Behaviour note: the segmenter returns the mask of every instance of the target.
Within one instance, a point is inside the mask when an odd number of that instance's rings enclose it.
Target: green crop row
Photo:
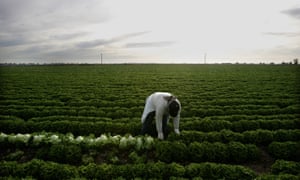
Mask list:
[[[279,160],[272,165],[272,174],[265,174],[258,176],[251,170],[241,166],[210,163],[192,163],[184,166],[176,163],[167,164],[162,162],[142,164],[114,165],[107,164],[97,165],[93,163],[77,167],[75,166],[60,164],[52,162],[35,159],[25,163],[18,163],[14,161],[0,161],[0,176],[10,179],[22,178],[23,179],[68,179],[72,178],[83,179],[152,179],[150,178],[157,179],[248,179],[269,180],[277,179],[296,180],[300,179],[299,176],[299,163]]]
[[[0,133],[0,143],[2,148],[9,147],[22,147],[26,146],[33,147],[49,146],[61,143],[69,145],[71,144],[75,145],[79,145],[85,149],[105,147],[114,146],[123,149],[130,149],[134,148],[135,150],[146,149],[151,150],[154,146],[155,148],[156,157],[160,160],[166,162],[170,162],[174,161],[179,162],[183,162],[187,161],[194,162],[201,162],[205,161],[218,162],[237,162],[237,163],[254,160],[259,158],[259,150],[255,145],[251,145],[234,142],[229,142],[227,145],[219,142],[214,143],[204,142],[203,143],[193,142],[187,145],[183,143],[167,141],[163,142],[157,141],[155,144],[152,137],[146,137],[118,136],[102,135],[96,138],[92,137],[85,137],[79,136],[76,138],[71,134],[64,135],[60,134],[58,135],[50,133],[21,134],[13,135],[15,134],[8,135],[4,133]],[[268,147],[268,152],[276,159],[283,159],[300,161],[300,143],[288,141],[286,142],[272,142]],[[62,155],[65,153],[55,153]]]
[[[128,150],[134,151],[147,150],[153,151],[155,158],[164,162],[203,162],[207,161],[212,162],[222,162],[239,163],[256,160],[260,157],[259,150],[255,145],[248,144],[244,144],[237,142],[231,142],[227,144],[203,142],[203,143],[194,142],[187,145],[183,143],[179,142],[161,141],[155,140],[151,137],[147,136],[146,137],[142,136],[135,137],[129,136],[118,136],[102,135],[96,138],[79,136],[75,138],[72,134],[63,135],[61,134],[49,134],[45,133],[39,134],[19,134],[15,135],[13,134],[9,135],[2,133],[0,135],[0,141],[1,147],[10,149],[15,147],[23,149],[31,148],[35,149],[38,148],[42,148],[42,151],[47,153],[37,153],[38,158],[41,158],[47,160],[51,160],[66,163],[74,163],[72,160],[79,163],[82,158],[81,151],[88,152],[92,149],[99,150],[103,152],[109,152],[113,148],[120,153],[124,152]],[[63,161],[64,157],[68,157],[71,154],[75,156]],[[77,153],[72,153],[70,152],[79,152]]]
[[[144,162],[147,158],[143,155],[137,155],[140,153],[154,150],[154,139],[149,136],[142,136],[134,137],[130,135],[123,136],[117,135],[113,136],[104,134],[98,137],[90,136],[81,136],[75,137],[71,134],[65,134],[67,135],[60,134],[48,133],[42,132],[44,133],[24,134],[12,134],[8,135],[3,133],[0,134],[0,145],[3,151],[2,156],[0,160],[14,160],[18,161],[24,159],[28,160],[34,158],[53,161],[60,163],[71,164],[87,164],[93,162],[102,163],[106,162],[116,164],[130,162]]]
[[[112,121],[108,122],[86,122],[74,121],[76,122],[68,121],[48,121],[36,122],[30,121],[26,122],[21,120],[18,121],[4,120],[0,122],[0,131],[6,133],[30,133],[46,131],[49,132],[56,132],[65,134],[70,132],[76,135],[85,135],[94,134],[97,136],[105,133],[120,134],[125,134],[130,133],[134,135],[140,134],[141,124],[133,122],[134,123],[121,123]]]
[[[71,97],[62,96],[62,95],[53,98],[55,98],[54,100],[44,99],[44,97],[40,97],[37,95],[38,98],[31,101],[30,102],[26,101],[26,96],[24,97],[19,97],[19,99],[2,100],[0,101],[0,105],[3,105],[13,107],[23,106],[32,107],[40,107],[38,106],[48,107],[50,106],[54,108],[66,106],[77,108],[80,107],[88,107],[92,108],[107,107],[135,107],[144,104],[144,100],[140,101],[125,99],[110,99],[109,96],[105,97],[101,99],[97,99],[94,97],[89,97],[88,100],[83,100],[78,98],[74,99]]]
[[[83,166],[74,166],[61,164],[34,159],[25,163],[18,163],[14,161],[0,161],[0,176],[9,176],[22,178],[23,177],[32,177],[38,179],[66,179],[75,178],[98,179],[132,179],[136,178],[147,179],[152,179],[186,178],[211,179],[252,179],[256,177],[255,173],[249,169],[241,166],[210,163],[202,163],[198,164],[192,163],[185,166],[175,163],[167,164],[162,162],[141,164],[135,164],[117,165],[105,164],[97,165],[93,163]]]
[[[237,132],[242,132],[250,130],[263,129],[269,130],[286,129],[299,129],[300,127],[300,121],[298,120],[283,120],[285,121],[279,120],[254,120],[256,121],[250,120],[243,120],[231,122],[230,121],[220,120],[200,119],[196,118],[194,121],[190,121],[184,122],[184,118],[180,124],[181,128],[181,129],[188,130],[192,130],[208,132],[213,131],[219,131],[225,129],[231,130]]]
[[[280,121],[288,121],[297,123],[300,116],[292,115],[282,115],[262,116],[250,115],[252,116],[246,115],[235,115],[231,116],[215,116],[203,118],[195,117],[182,117],[181,124],[185,124],[190,125],[193,123],[201,123],[205,124],[216,123],[220,123],[217,125],[221,125],[221,128],[226,128],[239,129],[239,124],[241,123],[247,123],[251,124],[251,128],[258,128],[260,125],[263,128],[275,129],[279,126],[283,127],[281,126],[285,123],[280,123]],[[82,116],[60,115],[56,115],[54,116],[48,116],[34,117],[27,120],[30,121],[38,122],[47,121],[79,121],[84,122],[107,122],[111,121],[118,122],[139,122],[141,117],[135,117],[131,118],[129,117],[125,117],[114,119],[109,117],[97,116]],[[15,116],[7,115],[0,115],[0,121],[5,120],[20,120],[22,119]],[[269,128],[267,124],[271,124]],[[237,121],[241,121],[240,123]],[[300,121],[299,123],[300,127]]]
[[[300,162],[288,161],[282,160],[278,160],[272,165],[271,170],[271,172],[274,174],[289,174],[298,175],[299,178],[300,176]]]
[[[286,174],[272,175],[274,174],[264,174],[256,178],[256,180],[299,180],[300,178],[300,177],[296,175]]]
[[[282,142],[287,141],[300,141],[300,130],[298,129],[293,130],[289,129],[287,130],[281,129],[273,131],[269,130],[258,129],[258,130],[245,131],[241,133],[230,131],[232,130],[222,130],[218,132],[212,132],[190,131],[185,131],[185,130],[181,132],[180,136],[173,134],[169,134],[168,140],[173,141],[180,141],[187,144],[194,142],[201,142],[205,141],[212,142],[225,142],[223,143],[234,141],[245,143],[261,145],[267,145],[274,141]]]
[[[0,110],[2,115],[11,115],[19,117],[25,120],[36,117],[40,117],[62,115],[76,116],[103,117],[113,118],[134,117],[139,117],[143,110],[143,103],[138,106],[123,106],[105,107],[99,108],[92,106],[80,106],[76,107],[64,106],[59,107],[53,106],[34,106],[20,105],[0,106]],[[231,115],[270,115],[283,114],[296,115],[299,110],[299,106],[290,106],[283,109],[277,109],[273,106],[267,107],[268,106],[261,107],[257,106],[256,108],[244,107],[244,109],[238,106],[236,107],[199,107],[195,108],[186,106],[182,111],[182,117],[202,117]]]
[[[93,163],[87,165],[75,167],[75,166],[60,164],[52,162],[35,159],[21,164],[14,161],[4,161],[0,162],[0,175],[3,177],[7,176],[21,178],[30,177],[38,179],[68,179],[72,178],[89,179],[152,179],[150,178],[157,179],[257,179],[261,180],[282,179],[295,180],[299,179],[299,163],[297,163],[279,160],[272,165],[272,172],[275,174],[265,174],[258,176],[251,170],[242,166],[210,163],[192,163],[184,166],[176,163],[167,164],[162,162],[142,164],[114,165],[107,164],[97,165]]]
[[[299,110],[299,106],[295,105],[292,105],[284,108],[280,108],[276,106],[265,105],[265,106],[254,105],[250,106],[251,105],[245,106],[224,106],[226,107],[220,106],[210,106],[206,107],[203,105],[199,106],[191,107],[187,106],[188,111],[183,110],[182,114],[187,117],[203,117],[212,116],[219,115],[217,116],[228,115],[266,115],[287,114],[297,114]]]
[[[291,160],[296,161],[300,161],[300,141],[296,142],[289,141],[285,142],[273,142],[268,146],[268,150],[271,155],[275,158],[278,159]]]
[[[121,149],[125,149],[132,148],[138,150],[148,149],[152,149],[154,145],[154,139],[149,136],[142,136],[134,137],[130,135],[123,136],[117,135],[111,136],[113,135],[107,135],[103,134],[97,138],[93,136],[79,136],[75,138],[73,134],[70,133],[65,135],[63,134],[50,133],[42,132],[43,133],[23,134],[10,134],[0,133],[0,142],[3,148],[6,147],[16,146],[19,147],[36,147],[49,146],[59,144],[78,145],[87,149],[90,148],[95,147],[99,148],[103,147],[112,146],[117,147]]]
[[[18,97],[18,99],[9,99],[0,101],[0,107],[3,106],[15,108],[19,106],[35,107],[38,106],[48,107],[50,106],[54,108],[67,106],[75,108],[80,107],[100,108],[109,107],[136,107],[140,106],[144,104],[144,99],[137,100],[133,100],[134,97],[126,96],[127,99],[123,98],[121,99],[117,97],[116,98],[112,98],[108,96],[101,99],[98,99],[93,96],[84,98],[87,100],[85,100],[78,98],[67,97],[62,95],[55,97],[52,97],[56,99],[46,99],[42,96],[40,98],[37,94],[35,99],[31,101],[26,101],[27,96],[22,97]],[[276,109],[280,108],[281,109],[286,108],[294,104],[298,104],[296,100],[292,98],[283,101],[279,98],[275,99],[271,99],[267,96],[259,99],[255,99],[255,95],[254,97],[246,99],[242,97],[230,99],[230,98],[219,99],[215,98],[214,99],[200,102],[193,102],[185,105],[186,109],[191,109],[198,106],[201,110],[204,107],[213,108],[211,107],[216,107],[217,109],[221,109],[225,111],[233,111],[233,109],[237,107],[242,110],[246,109],[250,110],[254,110],[271,107]],[[198,99],[202,97],[194,96]]]
[[[213,99],[209,101],[199,103],[198,105],[208,105],[227,106],[253,106],[255,110],[257,106],[258,105],[262,106],[267,105],[273,105],[280,108],[284,108],[287,107],[296,102],[296,100],[292,98],[286,99],[283,101],[279,98],[270,98],[269,96],[261,97],[257,98],[257,95],[253,95],[253,97],[248,97],[248,99],[245,98],[245,96],[233,98],[232,99],[228,98],[223,98],[225,99],[220,98],[216,99]]]
[[[110,107],[98,108],[86,106],[78,107],[70,107],[66,106],[60,107],[55,107],[47,106],[49,107],[39,106],[33,106],[35,107],[29,106],[2,106],[0,109],[2,115],[16,116],[25,120],[28,120],[35,117],[58,116],[62,115],[67,116],[76,116],[99,117],[115,118],[132,117],[140,117],[143,110],[143,106],[135,107],[117,107],[119,106],[114,107]]]
[[[275,115],[233,115],[227,116],[229,115],[221,116],[214,116],[206,117],[207,119],[214,120],[224,120],[234,122],[232,121],[249,120],[296,120],[300,118],[300,115],[294,114],[277,114]],[[186,122],[188,120],[193,120],[196,118],[186,118]]]
[[[71,118],[71,120],[51,121],[24,121],[14,117],[6,118],[4,120],[0,120],[0,131],[7,133],[29,133],[45,131],[49,132],[53,132],[66,133],[70,132],[76,135],[87,135],[92,134],[99,135],[104,133],[123,134],[129,133],[135,135],[140,134],[141,124],[139,119],[127,119],[130,121],[126,121],[126,119],[107,121],[88,122],[84,121],[72,121],[75,118]],[[251,120],[244,120],[231,122],[222,120],[217,120],[217,121],[205,119],[185,122],[183,117],[180,124],[180,129],[190,131],[204,131],[202,132],[220,131],[224,129],[231,130],[237,132],[242,132],[251,130],[262,129],[267,130],[290,129],[300,129],[300,121],[296,120],[259,120],[255,121]],[[155,135],[155,125],[153,124],[151,131],[152,131],[151,135]],[[49,120],[54,120],[55,118],[51,119]]]
[[[177,142],[171,142],[168,141],[164,142],[159,142],[155,145],[156,149],[156,155],[158,159],[164,162],[168,162],[168,163],[173,161],[178,162],[186,162],[184,161],[193,162],[206,162],[206,161],[210,162],[233,163],[239,163],[256,160],[260,157],[260,153],[258,148],[254,145],[248,144],[244,144],[237,142],[231,142],[227,144],[219,143],[220,142],[214,143],[204,142],[202,143],[194,142],[188,145],[188,146],[183,143]]]
[[[46,117],[37,117],[29,119],[29,121],[39,122],[48,121],[54,121],[52,122],[59,121],[73,121],[90,122],[116,122],[120,123],[136,122],[140,121],[140,118],[127,118],[113,119],[105,117],[94,117],[76,116],[48,116]]]
[[[275,129],[277,127],[274,125],[280,121],[295,121],[295,122],[299,121],[300,115],[289,115],[283,114],[285,115],[273,115],[269,116],[253,115],[243,115],[221,116],[214,116],[202,118],[196,117],[182,117],[181,124],[185,124],[186,123],[190,124],[194,122],[204,121],[206,123],[211,121],[215,121],[217,122],[222,121],[221,125],[229,121],[232,124],[238,124],[237,121],[258,121],[255,126],[260,126],[266,127],[269,121]],[[118,122],[139,122],[141,117],[135,117],[131,118],[129,117],[125,117],[114,119],[108,117],[96,116],[82,116],[60,115],[50,116],[46,115],[48,116],[34,117],[27,120],[30,121],[38,122],[47,121],[71,121],[100,122],[98,121],[105,122],[113,121]],[[11,121],[19,120],[23,120],[17,116],[7,115],[0,115],[0,121],[5,120],[13,120]],[[222,125],[230,129],[231,125]]]

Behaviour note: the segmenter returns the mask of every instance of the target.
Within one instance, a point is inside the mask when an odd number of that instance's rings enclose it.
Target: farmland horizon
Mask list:
[[[261,64],[265,65],[269,64],[272,65],[276,64],[277,65],[282,65],[280,64],[286,65],[290,64],[297,65],[299,64],[299,58],[290,58],[272,59],[272,58],[265,60],[258,58],[244,58],[247,59],[252,59],[252,61],[248,61],[240,60],[237,58],[221,58],[213,60],[209,59],[186,60],[184,59],[180,60],[176,59],[164,59],[152,61],[137,61],[115,60],[109,61],[97,59],[88,59],[84,60],[80,59],[66,59],[62,60],[58,59],[47,59],[43,61],[34,58],[30,59],[0,59],[0,65],[54,65],[52,64],[61,65],[103,65],[108,64],[106,65],[121,64],[196,64],[203,65],[226,64]]]
[[[54,66],[58,65],[57,66],[63,65],[61,66],[76,65],[82,66],[86,65],[91,66],[96,65],[94,66],[117,65],[267,65],[300,65],[295,63],[291,61],[289,62],[285,62],[277,63],[271,62],[267,63],[263,62],[257,63],[238,63],[240,62],[232,63],[188,63],[101,63],[103,64],[99,63],[0,63],[0,66],[50,66],[54,65]]]

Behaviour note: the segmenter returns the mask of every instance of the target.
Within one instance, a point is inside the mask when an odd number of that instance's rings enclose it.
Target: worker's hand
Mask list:
[[[174,130],[177,135],[180,135],[180,133],[179,129],[176,129]]]
[[[160,133],[158,133],[158,139],[159,139],[163,140],[164,138],[164,136],[162,132]]]

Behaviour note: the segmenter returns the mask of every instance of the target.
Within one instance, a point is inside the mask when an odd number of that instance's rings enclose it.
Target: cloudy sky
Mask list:
[[[100,63],[100,54],[103,53],[103,63],[203,63],[206,55],[206,63],[241,62],[246,62],[250,63],[291,61],[295,58],[300,58],[300,0],[294,0],[169,0],[26,0],[0,0],[0,63],[61,63]]]

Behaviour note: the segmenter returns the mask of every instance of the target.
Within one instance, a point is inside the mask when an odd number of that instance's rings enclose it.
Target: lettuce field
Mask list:
[[[3,179],[151,179],[300,179],[300,66],[294,65],[190,65],[186,64],[176,65],[141,65],[137,64],[125,65],[76,65],[0,66],[0,174]],[[172,93],[177,96],[182,105],[180,124],[181,135],[176,135],[172,130],[172,123],[167,124],[170,132],[165,141],[157,140],[154,121],[150,135],[140,136],[142,114],[146,97],[156,91]]]

